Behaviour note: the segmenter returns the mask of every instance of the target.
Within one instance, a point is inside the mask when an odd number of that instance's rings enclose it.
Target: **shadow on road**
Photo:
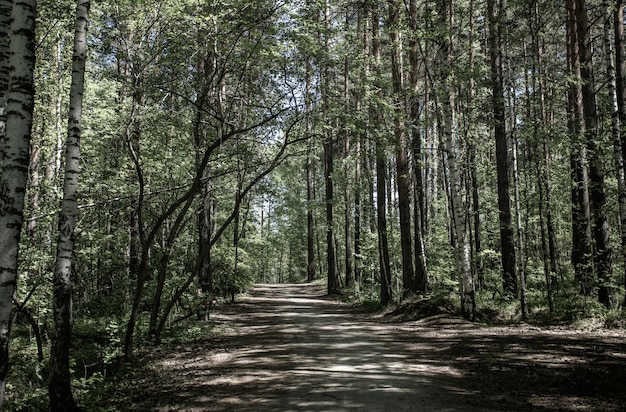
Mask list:
[[[314,285],[258,285],[249,297],[238,304],[221,306],[213,321],[229,325],[233,331],[221,343],[207,342],[171,352],[157,362],[157,373],[164,379],[160,384],[143,389],[142,398],[128,410],[192,411],[545,411],[551,410],[600,411],[625,410],[626,354],[622,336],[595,336],[574,332],[533,330],[518,328],[488,328],[453,322],[399,324],[376,321],[355,309],[328,299]]]

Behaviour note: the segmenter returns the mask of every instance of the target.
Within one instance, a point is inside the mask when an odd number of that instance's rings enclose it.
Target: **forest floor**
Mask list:
[[[451,315],[440,315],[409,322],[395,322],[323,296],[323,291],[317,285],[257,285],[250,295],[235,304],[221,304],[210,317],[220,329],[214,338],[189,344],[164,346],[144,355],[133,374],[117,387],[114,402],[123,411],[492,411],[626,411],[626,334],[621,330],[586,331],[563,328],[538,328],[529,326],[489,327],[464,321]]]

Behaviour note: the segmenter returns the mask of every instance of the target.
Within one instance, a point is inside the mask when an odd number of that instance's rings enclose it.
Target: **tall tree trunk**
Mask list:
[[[403,296],[418,291],[413,268],[413,258],[411,228],[410,199],[411,175],[408,162],[407,143],[405,120],[405,105],[403,75],[402,43],[400,27],[400,0],[388,0],[388,18],[389,36],[392,44],[391,53],[392,76],[394,99],[394,129],[396,152],[396,179],[398,195],[398,203],[402,257]]]
[[[201,295],[208,293],[213,293],[213,286],[211,268],[211,261],[210,244],[213,215],[212,189],[211,180],[210,167],[207,167],[204,172],[203,177],[204,184],[201,193],[201,203],[198,218],[199,237],[198,242],[200,257],[202,261],[199,265],[199,270],[198,277]]]
[[[615,5],[613,13],[613,20],[615,51],[616,90],[618,110],[621,133],[622,136],[626,135],[626,61],[624,33],[624,0],[615,0]],[[622,156],[624,160],[624,164],[626,164],[626,139],[622,138]]]
[[[385,145],[381,142],[380,136],[376,146],[377,155],[376,160],[377,220],[378,231],[379,253],[380,287],[381,285],[380,301],[381,305],[385,306],[391,302],[393,298],[392,290],[390,262],[388,240],[387,224],[386,189],[386,170],[387,170],[384,152],[385,152]]]
[[[567,27],[566,34],[568,69],[569,74],[574,80],[570,82],[568,92],[568,129],[571,137],[570,160],[572,186],[571,193],[572,215],[572,251],[571,258],[575,273],[575,277],[580,284],[582,293],[586,295],[591,293],[592,268],[591,257],[591,241],[589,195],[587,182],[586,157],[586,152],[583,142],[583,117],[580,65],[578,43],[578,34],[576,24],[576,0],[566,0],[566,17]]]
[[[2,165],[2,161],[4,154],[5,126],[6,120],[6,111],[7,97],[9,85],[9,71],[10,67],[9,60],[9,46],[10,30],[11,16],[13,0],[0,0],[0,166]]]
[[[487,4],[489,20],[489,42],[491,70],[492,105],[496,151],[498,200],[502,264],[503,288],[505,294],[517,295],[517,286],[515,268],[515,244],[509,193],[510,189],[509,176],[509,164],[508,147],[506,131],[502,60],[502,29],[504,12],[501,0],[488,0]]]
[[[626,65],[624,35],[624,0],[616,0],[613,18],[615,49],[616,75],[616,94],[620,127],[622,163],[622,167],[626,167],[626,74]],[[622,222],[622,248],[624,248],[624,234],[625,226]],[[622,306],[626,306],[626,296],[625,294]],[[622,286],[626,287],[626,275],[624,275],[624,282]],[[623,200],[620,196],[620,202]],[[624,271],[626,271],[626,262]]]
[[[326,214],[326,222],[327,226],[326,235],[327,263],[327,290],[329,294],[339,293],[340,289],[337,268],[334,229],[334,184],[333,180],[334,168],[334,140],[331,132],[326,131],[324,139],[324,167]],[[329,113],[330,71],[328,62],[324,62],[322,77],[322,112],[324,117],[328,120]],[[324,47],[328,52],[330,43],[329,35],[330,25],[330,7],[329,0],[325,0],[324,13],[324,25],[325,29],[324,40]]]
[[[376,178],[376,215],[378,239],[380,285],[380,302],[383,306],[389,304],[393,298],[392,290],[387,224],[387,184],[386,145],[382,138],[379,129],[383,121],[382,109],[379,100],[371,105],[372,130],[375,136],[376,146],[375,150]],[[381,60],[379,22],[379,7],[376,1],[369,1],[368,6],[372,16],[372,52],[375,78],[378,100],[382,98],[382,88],[380,84],[380,68]]]
[[[354,206],[355,214],[354,221],[355,225],[354,236],[355,272],[355,280],[357,292],[361,292],[363,274],[364,260],[362,254],[362,238],[364,209],[362,193],[362,190],[367,190],[365,185],[371,185],[372,179],[366,179],[367,183],[362,183],[363,175],[363,170],[368,162],[367,157],[367,150],[363,151],[363,145],[367,140],[369,127],[370,127],[368,110],[369,106],[364,99],[366,83],[361,83],[357,89],[356,106],[357,113],[364,113],[363,120],[365,127],[357,134],[355,152],[356,158],[354,176],[356,187],[354,201]],[[358,9],[358,31],[362,36],[362,54],[364,62],[362,66],[362,80],[367,81],[370,77],[371,23],[371,17],[368,8],[367,0]],[[373,201],[369,204],[373,207]]]
[[[441,32],[439,56],[440,72],[439,80],[442,86],[442,118],[441,132],[442,146],[445,147],[445,156],[447,164],[449,184],[452,243],[454,247],[456,268],[460,291],[462,315],[467,319],[474,320],[476,308],[475,301],[475,291],[471,267],[471,260],[469,239],[467,229],[468,206],[464,200],[462,180],[459,171],[459,160],[456,135],[454,131],[455,113],[454,96],[452,91],[453,77],[451,68],[452,64],[452,38],[451,31],[454,22],[451,0],[445,0],[440,3],[439,15]]]
[[[24,199],[28,174],[31,132],[33,119],[34,95],[35,37],[36,0],[24,0],[13,4],[9,34],[8,87],[6,108],[4,144],[0,153],[2,155],[0,181],[0,351],[0,410],[2,407],[9,364],[8,351],[13,297],[17,282],[18,257],[21,227],[23,223]]]
[[[354,254],[355,258],[354,273],[355,286],[359,293],[362,279],[362,272],[363,260],[361,254],[361,229],[361,220],[362,212],[361,197],[360,182],[362,177],[361,166],[361,137],[359,133],[356,138],[355,146],[355,155],[356,159],[354,175],[355,181],[357,188],[354,195]],[[357,105],[357,110],[361,109],[360,105]]]
[[[72,78],[69,101],[68,132],[65,156],[65,175],[59,223],[56,263],[53,282],[53,305],[54,331],[52,338],[50,361],[49,406],[51,411],[70,411],[79,410],[73,397],[71,389],[70,360],[71,327],[72,315],[72,292],[71,277],[76,223],[78,214],[77,198],[80,164],[80,142],[82,131],[82,110],[85,73],[88,25],[90,0],[77,0],[72,67]]]
[[[558,291],[558,277],[559,267],[557,255],[557,243],[552,212],[552,200],[550,178],[551,163],[549,147],[551,142],[551,136],[545,132],[549,122],[546,107],[546,91],[548,87],[546,81],[547,76],[544,65],[544,41],[541,35],[541,29],[544,25],[538,3],[534,3],[531,15],[531,34],[535,52],[533,56],[533,88],[535,97],[540,101],[534,105],[535,109],[534,119],[536,125],[534,129],[537,157],[539,193],[542,198],[540,208],[544,210],[540,217],[541,222],[545,227],[545,241],[546,245],[543,249],[548,262],[546,275],[550,278],[549,282],[552,289]]]
[[[606,211],[606,196],[604,186],[604,172],[598,124],[593,75],[593,67],[591,43],[591,37],[588,20],[586,0],[576,0],[576,20],[578,32],[578,41],[580,68],[582,83],[582,97],[586,143],[589,160],[589,187],[593,218],[593,233],[596,249],[594,260],[596,266],[598,282],[598,301],[607,307],[613,307],[615,303],[615,291],[612,283],[612,249],[610,243],[610,228]]]
[[[349,175],[350,169],[348,160],[350,155],[350,132],[347,118],[344,118],[344,203],[344,254],[346,287],[350,288],[354,286],[353,256],[352,247],[351,214],[352,207],[350,194],[351,186]],[[350,80],[349,75],[350,63],[348,53],[344,58],[343,89],[344,109],[346,114],[350,112]],[[348,36],[349,24],[349,11],[346,9],[345,24],[345,32]]]
[[[617,89],[617,79],[613,47],[611,36],[614,31],[612,26],[613,22],[613,8],[615,1],[604,0],[604,4],[606,11],[604,26],[604,41],[607,69],[608,88],[611,118],[611,126],[613,143],[614,159],[617,180],[618,192],[618,201],[620,221],[621,237],[621,248],[623,264],[623,274],[626,278],[626,188],[624,159],[622,151],[623,146],[619,113],[619,103]],[[623,26],[623,21],[617,23]]]
[[[467,119],[467,128],[469,180],[471,195],[471,208],[473,236],[473,250],[474,254],[472,260],[476,277],[476,287],[481,291],[484,285],[484,279],[481,254],[482,248],[481,242],[482,230],[480,214],[480,205],[479,186],[477,164],[477,142],[480,138],[476,131],[475,123],[477,119],[475,108],[476,81],[473,75],[469,80],[468,101],[469,111],[466,115]],[[469,7],[469,41],[468,62],[471,73],[474,73],[475,67],[475,53],[474,48],[475,40],[475,0],[470,0]]]
[[[538,213],[541,244],[540,248],[541,252],[549,313],[554,313],[553,271],[549,257],[546,211],[547,203],[546,199],[547,175],[541,149],[543,140],[549,138],[543,135],[544,117],[543,103],[539,104],[535,101],[538,94],[543,100],[543,83],[537,79],[542,74],[541,63],[541,48],[539,42],[539,25],[537,9],[535,4],[529,16],[529,24],[531,28],[531,57],[527,56],[527,46],[524,42],[524,61],[529,61],[533,64],[524,71],[526,104],[526,117],[532,120],[532,142],[530,151],[534,157],[536,184],[538,195]],[[520,254],[520,265],[524,265],[522,253]],[[526,276],[524,272],[520,277]],[[518,236],[522,234],[519,230]]]
[[[526,297],[526,274],[525,251],[525,247],[521,211],[520,192],[519,188],[520,184],[518,162],[518,148],[517,139],[513,138],[513,167],[514,189],[515,215],[516,219],[517,241],[517,251],[519,263],[518,272],[519,270],[520,304],[523,320],[526,320],[528,316],[528,307]]]
[[[311,58],[307,54],[305,64],[306,68],[305,77],[305,115],[307,142],[306,165],[307,201],[307,281],[312,282],[315,278],[315,232],[313,211],[314,195],[314,178],[312,144],[311,106],[310,102],[311,96]]]
[[[409,40],[410,48],[409,54],[411,70],[410,75],[411,90],[410,101],[411,142],[413,159],[414,217],[414,248],[415,270],[415,285],[417,293],[426,293],[428,286],[428,276],[424,238],[424,191],[423,172],[424,164],[420,126],[419,85],[419,46],[417,37],[418,23],[418,7],[417,0],[411,0],[409,6],[409,26],[413,34]]]

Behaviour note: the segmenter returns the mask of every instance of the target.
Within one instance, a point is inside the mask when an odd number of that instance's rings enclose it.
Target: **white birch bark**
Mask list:
[[[35,32],[36,0],[24,0],[12,6],[9,51],[9,72],[6,111],[6,127],[1,166],[0,189],[0,410],[2,405],[9,362],[8,357],[8,348],[12,302],[17,281],[18,255],[21,229],[23,222],[23,213],[30,152],[30,144],[34,98]]]
[[[467,216],[464,198],[462,192],[462,183],[459,176],[457,156],[452,128],[453,117],[450,100],[445,103],[444,114],[444,142],[446,154],[450,188],[450,195],[454,241],[455,261],[460,290],[461,302],[461,308],[463,316],[468,319],[473,320],[475,315],[475,307],[474,294],[475,290],[471,268],[471,260],[470,247],[467,229],[467,224],[466,220]]]
[[[8,91],[9,67],[9,30],[12,5],[12,1],[8,0],[0,0],[0,165],[2,160],[4,148],[5,125],[6,119],[5,109],[6,107],[6,99]]]
[[[450,86],[452,82],[451,67],[452,37],[447,34],[443,34],[445,47],[441,47],[439,59],[441,66],[442,103],[442,144],[445,149],[448,170],[450,201],[450,207],[452,226],[452,241],[454,246],[457,275],[459,283],[462,315],[467,319],[473,320],[475,316],[475,290],[471,266],[471,258],[469,238],[467,231],[468,206],[464,200],[463,191],[463,185],[458,168],[457,144],[453,127],[455,121],[454,102],[454,95]],[[450,0],[446,0],[446,4],[440,6],[440,22],[445,33],[449,30],[453,20]]]
[[[70,383],[69,351],[71,330],[72,303],[71,296],[71,277],[77,215],[77,199],[80,165],[80,143],[82,128],[82,112],[86,55],[86,42],[90,0],[77,0],[71,85],[70,92],[68,124],[65,158],[65,175],[60,213],[55,272],[53,282],[53,316],[55,325],[52,340],[50,364],[50,381],[49,390],[51,411],[66,411],[76,409],[76,405],[71,392]]]

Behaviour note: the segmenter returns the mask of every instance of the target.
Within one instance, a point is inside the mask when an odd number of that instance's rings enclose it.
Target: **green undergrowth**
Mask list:
[[[123,362],[123,337],[125,325],[119,321],[104,318],[76,321],[73,327],[71,358],[72,387],[75,400],[84,411],[95,412],[110,412],[123,410],[124,394],[123,386],[141,378],[145,359],[149,354],[181,345],[192,344],[215,339],[227,332],[225,326],[211,321],[206,322],[196,321],[195,317],[171,324],[164,332],[160,344],[156,345],[138,336],[135,348],[135,360],[131,363]],[[8,378],[3,411],[12,412],[33,412],[47,410],[48,398],[47,386],[49,370],[49,342],[47,331],[44,329],[44,360],[38,361],[36,341],[25,324],[18,323],[13,331],[10,345],[11,357],[11,367]],[[147,320],[142,317],[138,327],[139,334],[147,330]],[[128,392],[132,392],[132,386],[128,386]]]
[[[524,323],[539,327],[561,326],[576,329],[597,329],[626,328],[626,309],[620,307],[609,310],[599,303],[596,296],[582,296],[572,287],[565,287],[553,296],[553,310],[550,310],[545,292],[530,291],[526,294],[528,311],[527,319],[523,317],[519,298],[508,297],[497,291],[489,290],[476,291],[476,315],[474,321],[480,324],[495,326],[512,325]],[[357,294],[353,289],[344,289],[339,297],[346,303],[363,308],[365,311],[383,316],[386,320],[402,322],[414,321],[436,316],[444,316],[461,317],[458,293],[452,285],[447,285],[431,293],[406,297],[399,301],[382,308],[378,296],[372,297]]]

